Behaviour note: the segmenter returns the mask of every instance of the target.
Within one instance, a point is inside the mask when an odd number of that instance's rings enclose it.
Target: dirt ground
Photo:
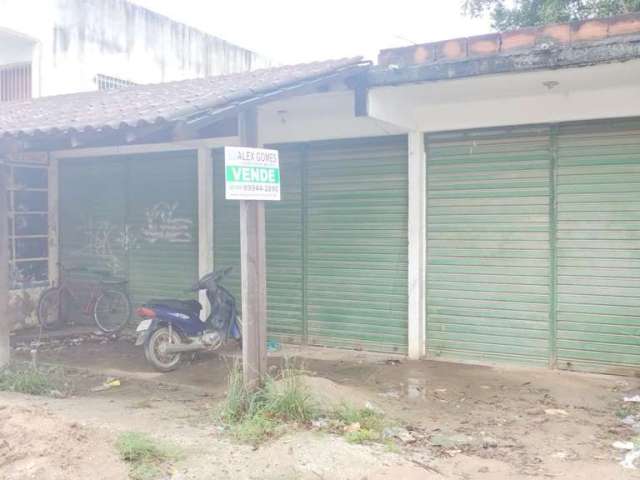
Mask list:
[[[631,440],[639,434],[620,420],[636,407],[622,399],[640,387],[639,379],[541,370],[494,368],[425,361],[413,362],[392,357],[318,349],[292,349],[285,351],[307,370],[309,388],[323,394],[360,403],[369,402],[405,427],[409,437],[392,450],[383,445],[351,445],[338,436],[312,431],[293,431],[258,448],[233,443],[213,420],[216,405],[224,398],[228,365],[233,361],[208,354],[170,374],[157,374],[145,364],[143,353],[126,340],[110,341],[95,339],[39,351],[38,361],[60,363],[84,369],[78,373],[78,393],[71,398],[57,399],[0,393],[0,478],[8,480],[39,479],[127,479],[126,466],[118,459],[113,444],[120,431],[141,431],[182,446],[186,456],[174,465],[171,480],[238,479],[288,480],[293,479],[381,480],[386,479],[478,479],[495,480],[539,478],[618,480],[640,478],[640,470],[630,470],[618,465],[625,453],[612,447],[613,442]],[[117,376],[122,386],[100,392],[91,392],[91,385],[100,385],[102,375]],[[282,353],[271,359],[273,365],[282,361]],[[29,357],[24,350],[17,355]]]

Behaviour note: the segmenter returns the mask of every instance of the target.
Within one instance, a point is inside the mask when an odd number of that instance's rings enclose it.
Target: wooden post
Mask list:
[[[6,366],[10,360],[10,324],[8,315],[9,273],[8,236],[8,215],[7,196],[8,170],[6,164],[0,160],[0,367]]]
[[[266,291],[266,254],[265,207],[263,201],[252,201],[242,200],[240,206],[241,285],[242,311],[243,356],[243,376],[245,384],[248,388],[254,388],[259,385],[267,371],[267,330],[266,326],[267,318]],[[255,108],[240,112],[238,123],[241,146],[250,147],[258,147],[257,112]]]

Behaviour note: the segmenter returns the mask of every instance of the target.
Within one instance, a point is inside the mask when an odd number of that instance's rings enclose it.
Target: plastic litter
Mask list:
[[[614,448],[620,450],[633,450],[634,448],[634,443],[632,442],[617,441],[612,444],[613,449]]]
[[[361,430],[361,424],[358,422],[356,422],[344,427],[345,434],[346,433],[353,433],[357,432]]]
[[[545,414],[552,416],[568,416],[569,414],[565,410],[559,409],[546,409],[545,412]]]
[[[635,394],[637,395],[629,396],[625,396],[624,398],[624,402],[639,403],[640,403],[640,394]]]
[[[281,348],[281,343],[274,339],[269,339],[267,342],[267,351],[271,353],[279,351]]]
[[[91,391],[94,392],[99,392],[104,391],[121,386],[121,383],[119,379],[111,378],[109,378],[101,385],[92,388]]]
[[[640,449],[635,449],[630,451],[626,454],[624,459],[620,463],[620,465],[628,469],[637,469],[635,463],[640,457]]]

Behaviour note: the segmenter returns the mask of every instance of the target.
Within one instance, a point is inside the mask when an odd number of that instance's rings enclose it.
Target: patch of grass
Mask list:
[[[66,377],[63,369],[55,367],[34,366],[30,364],[11,363],[12,364],[0,370],[0,391],[8,391],[32,395],[62,397],[67,396],[71,391],[71,384]]]
[[[354,431],[345,433],[345,438],[349,443],[360,444],[370,443],[377,442],[381,440],[381,433],[373,430],[365,429],[361,429]]]
[[[337,420],[346,426],[345,437],[348,442],[361,444],[382,441],[384,429],[388,426],[383,413],[371,408],[357,408],[348,404],[342,404],[334,411],[334,415]],[[355,429],[350,431],[350,427]]]
[[[162,478],[166,478],[166,472],[160,467],[156,465],[152,464],[144,463],[136,464],[131,467],[129,471],[129,478],[132,480],[158,480]]]
[[[121,459],[130,465],[129,477],[133,480],[153,480],[166,476],[167,465],[174,461],[179,460],[182,456],[181,451],[175,446],[168,444],[158,442],[146,434],[139,432],[125,432],[120,434],[116,442],[116,447]]]
[[[631,404],[629,405],[624,405],[618,408],[615,413],[617,417],[621,419],[625,418],[630,415],[634,415],[638,414],[640,409],[636,405],[638,404]]]
[[[245,390],[241,370],[236,366],[230,371],[227,397],[220,412],[221,421],[236,440],[255,445],[277,436],[288,427],[311,426],[312,420],[321,418],[324,425],[319,429],[323,431],[344,435],[347,441],[360,444],[378,442],[384,443],[384,430],[391,425],[385,418],[383,413],[373,408],[357,408],[349,404],[342,404],[331,411],[322,411],[301,380],[300,371],[287,365],[278,376],[267,378],[261,388],[251,391]]]
[[[288,424],[308,424],[317,413],[317,409],[310,395],[300,379],[299,371],[287,366],[282,371],[278,376],[266,378],[263,386],[250,392],[244,387],[241,370],[236,366],[230,371],[227,397],[220,415],[222,421],[229,429],[234,437],[240,441],[253,444],[257,444],[277,435]]]

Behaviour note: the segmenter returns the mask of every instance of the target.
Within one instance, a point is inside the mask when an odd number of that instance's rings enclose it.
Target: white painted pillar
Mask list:
[[[198,272],[200,277],[212,271],[214,267],[213,262],[213,224],[214,220],[213,215],[213,162],[211,149],[207,147],[200,147],[198,151],[197,161],[198,165],[197,171],[198,179],[198,261]],[[204,306],[200,316],[203,320],[207,318],[210,312],[210,308],[206,296],[206,292],[202,291],[199,294],[199,301]]]
[[[424,133],[417,131],[411,131],[408,135],[408,275],[408,354],[410,359],[419,359],[425,355],[426,287],[426,160]]]

